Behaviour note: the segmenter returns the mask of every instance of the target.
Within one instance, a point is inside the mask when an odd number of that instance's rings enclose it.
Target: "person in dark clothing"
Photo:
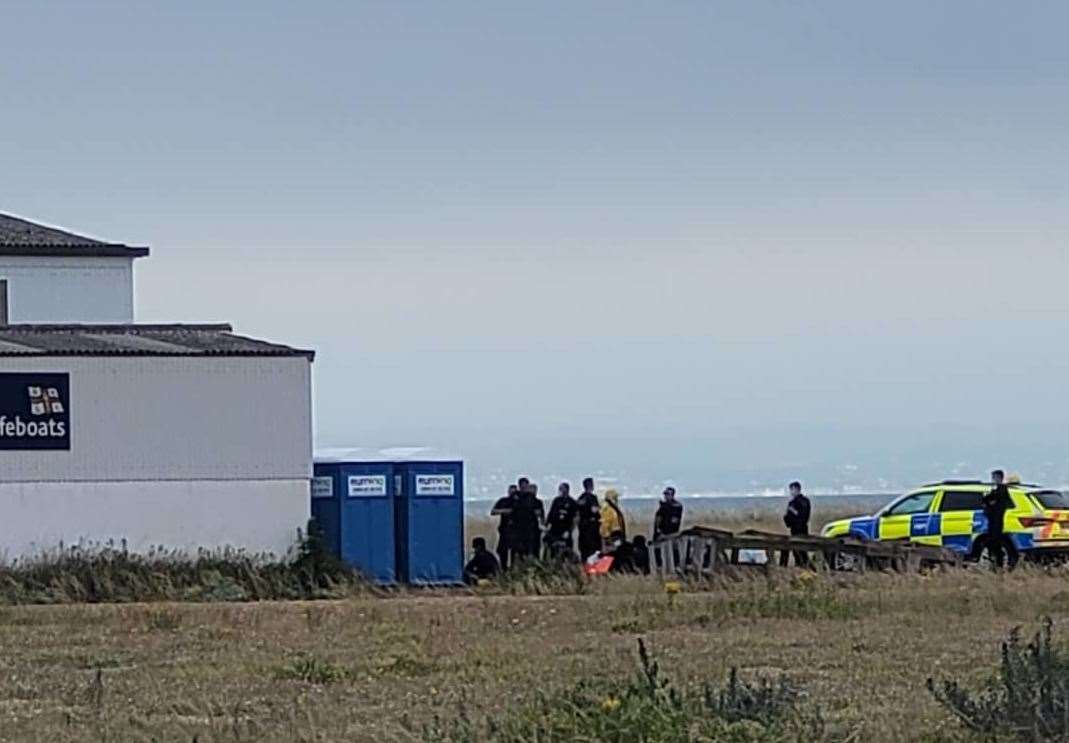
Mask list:
[[[467,584],[474,584],[481,580],[489,579],[497,575],[499,571],[499,562],[487,548],[485,539],[477,536],[472,543],[474,554],[464,569],[464,579]]]
[[[809,499],[803,494],[801,484],[796,481],[789,484],[790,499],[783,520],[785,525],[792,536],[805,536],[809,534],[809,524],[811,513],[811,505]],[[808,556],[805,552],[794,551],[795,564],[799,567],[808,567],[809,563]]]
[[[544,520],[544,509],[542,503],[537,496],[537,487],[529,482],[526,477],[519,480],[519,491],[517,501],[513,510],[513,517],[516,539],[515,554],[525,558],[538,558],[541,542],[541,527]]]
[[[606,550],[606,554],[613,556],[613,561],[609,569],[609,573],[636,573],[636,568],[634,546],[627,540],[623,531],[617,530],[610,537],[610,543]]]
[[[632,541],[633,555],[633,559],[636,572],[646,575],[650,575],[650,563],[649,550],[646,539],[643,535],[636,535]]]
[[[663,498],[657,509],[654,520],[653,537],[655,541],[678,533],[681,527],[683,515],[683,506],[676,498],[676,489],[670,486],[663,491]],[[673,555],[676,566],[680,566],[680,556],[678,547],[673,545]],[[661,552],[656,553],[658,567],[661,567]]]
[[[602,549],[602,543],[600,529],[600,505],[594,490],[594,481],[591,477],[583,480],[583,492],[577,500],[578,545],[581,558],[584,562],[592,555]]]
[[[545,537],[547,557],[554,557],[573,552],[573,531],[578,510],[578,506],[575,499],[570,496],[570,483],[564,482],[559,485],[558,494],[551,503],[547,520],[547,529]]]
[[[1005,514],[1013,505],[1009,490],[1005,482],[1005,473],[1001,470],[994,470],[992,474],[992,481],[994,486],[990,492],[984,496],[982,503],[984,514],[987,520],[987,527],[988,547],[990,555],[998,569],[1003,568],[1006,561],[1004,528]]]
[[[676,491],[674,487],[666,487],[663,493],[663,499],[659,505],[655,515],[653,533],[653,539],[656,540],[662,537],[674,535],[680,531],[683,515],[683,505],[676,500]]]
[[[516,532],[513,517],[513,510],[518,499],[518,487],[513,485],[508,488],[508,495],[495,502],[490,515],[499,517],[497,550],[497,554],[501,570],[504,571],[508,569],[510,562],[510,557],[516,548]]]

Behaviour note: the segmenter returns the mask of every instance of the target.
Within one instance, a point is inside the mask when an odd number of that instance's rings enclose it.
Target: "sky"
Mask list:
[[[425,444],[462,453],[482,488],[519,473],[574,480],[591,471],[640,492],[670,480],[688,490],[762,490],[799,476],[814,488],[896,489],[929,477],[979,475],[998,465],[1049,484],[1069,483],[1067,376],[1069,372],[1069,44],[1069,6],[1059,2],[501,2],[2,2],[5,34],[0,61],[0,210],[152,250],[136,267],[139,321],[230,321],[238,331],[317,350],[314,375],[316,441],[322,446]]]

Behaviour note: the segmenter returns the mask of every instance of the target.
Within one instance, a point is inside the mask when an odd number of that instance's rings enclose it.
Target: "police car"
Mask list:
[[[851,537],[865,541],[873,540],[886,541],[906,540],[954,549],[974,561],[986,559],[992,543],[987,535],[987,519],[982,510],[982,497],[992,489],[992,484],[969,480],[946,480],[923,486],[894,500],[874,515],[835,521],[824,526],[821,535],[827,537]],[[1069,556],[1069,500],[1059,491],[1022,483],[1007,483],[1013,505],[1005,514],[1003,547],[1011,567],[1020,558],[1038,559]]]

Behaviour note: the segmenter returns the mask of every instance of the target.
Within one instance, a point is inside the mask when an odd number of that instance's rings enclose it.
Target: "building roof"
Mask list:
[[[145,247],[131,247],[124,244],[106,242],[68,232],[57,228],[39,224],[17,217],[0,213],[0,255],[52,256],[107,257],[125,257],[136,258],[148,255],[149,249]]]
[[[85,324],[68,324],[56,325],[25,324],[0,326],[0,357],[55,356],[208,356],[231,357],[260,356],[303,356],[310,361],[314,359],[314,351],[299,349],[233,334],[231,326],[226,324],[174,325],[125,324],[111,325]]]

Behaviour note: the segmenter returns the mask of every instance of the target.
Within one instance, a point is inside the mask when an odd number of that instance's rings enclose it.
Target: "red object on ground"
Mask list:
[[[613,563],[613,556],[605,556],[593,562],[584,565],[584,571],[588,576],[600,575],[604,575],[608,573]]]

